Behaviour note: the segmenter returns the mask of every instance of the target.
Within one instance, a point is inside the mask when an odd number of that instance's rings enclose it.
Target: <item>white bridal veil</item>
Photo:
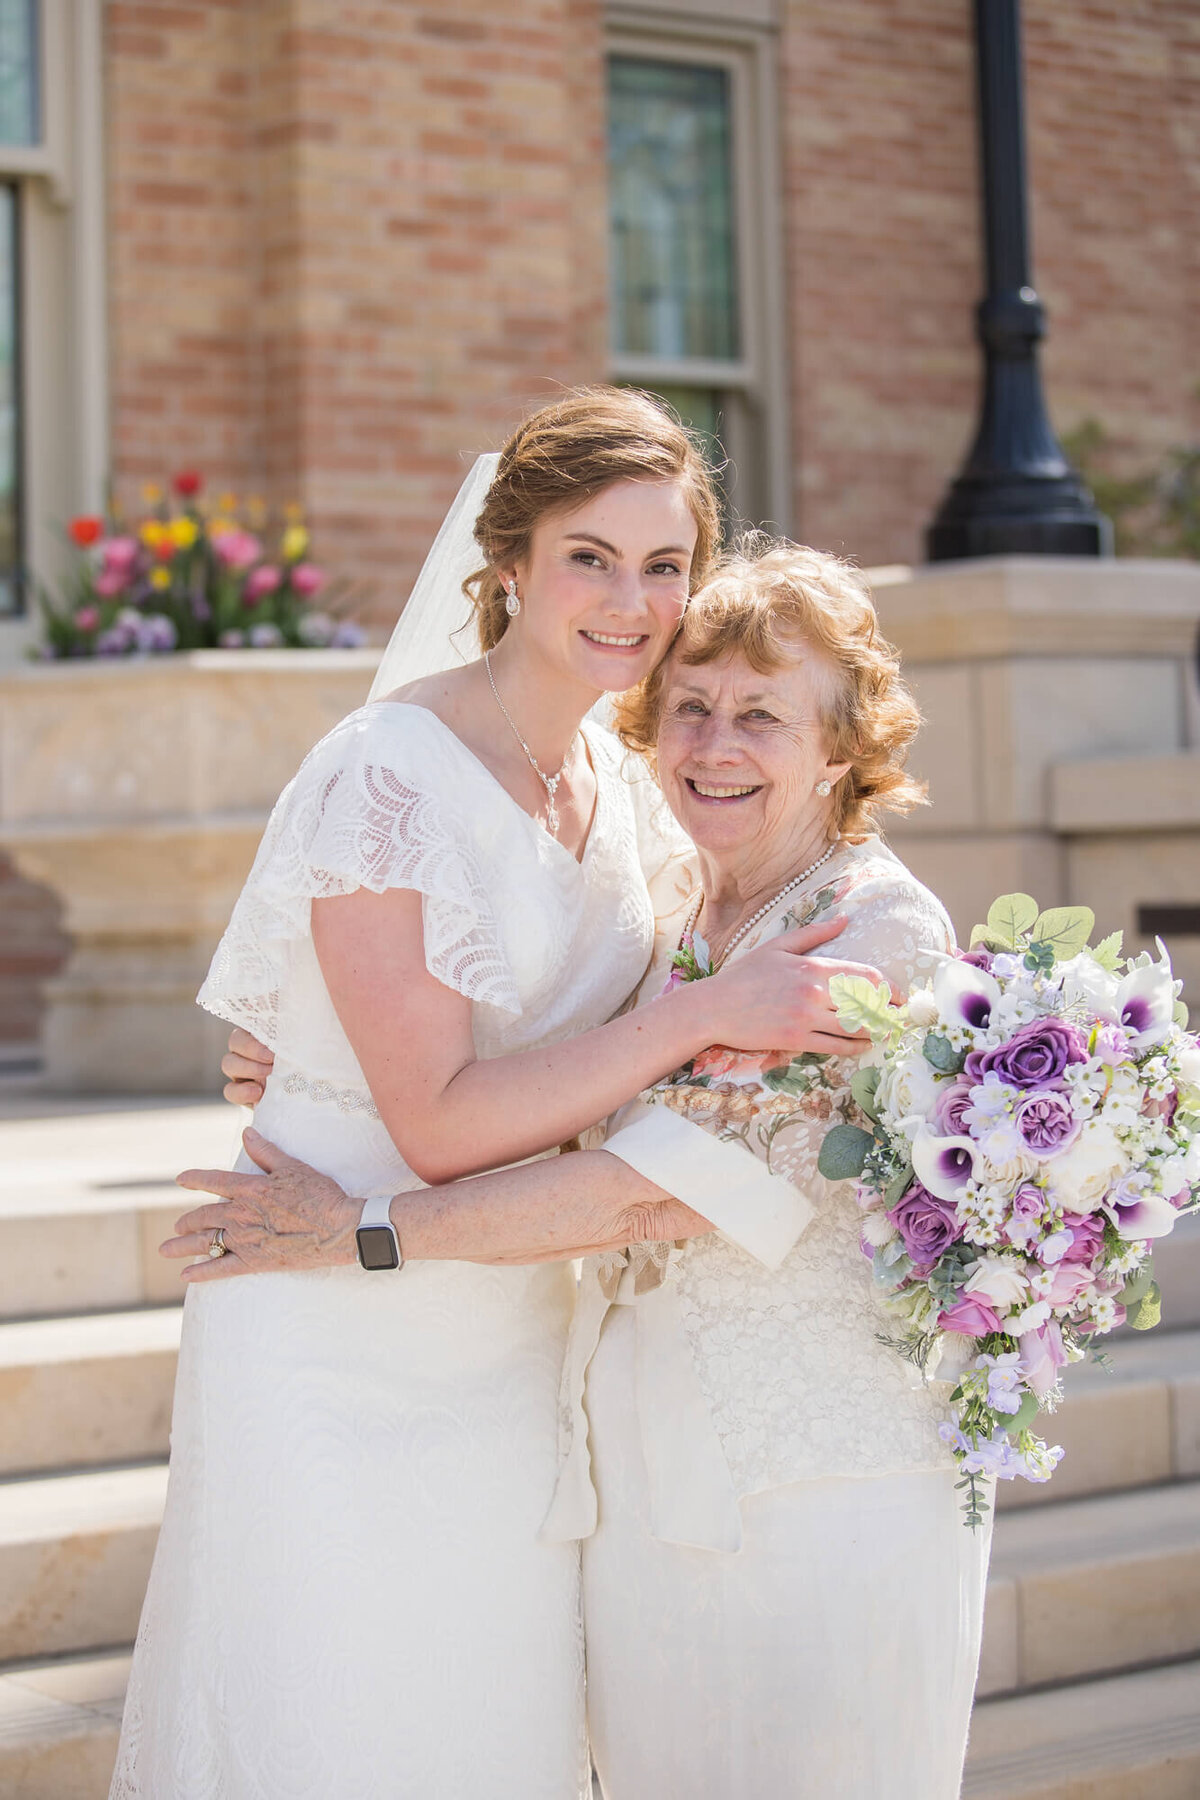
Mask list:
[[[368,698],[373,701],[418,678],[467,664],[480,654],[471,605],[462,591],[462,582],[482,565],[483,557],[472,532],[498,465],[497,453],[478,455],[443,521],[378,667]]]

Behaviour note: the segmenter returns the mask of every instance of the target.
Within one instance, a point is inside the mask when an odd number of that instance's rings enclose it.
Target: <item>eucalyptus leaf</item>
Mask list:
[[[822,1143],[818,1159],[818,1170],[827,1180],[836,1181],[854,1178],[862,1173],[867,1154],[874,1142],[871,1134],[854,1125],[840,1124],[829,1129]]]
[[[1141,1331],[1152,1329],[1161,1322],[1161,1292],[1156,1283],[1152,1282],[1146,1294],[1131,1310],[1127,1311],[1127,1322],[1131,1329]]]
[[[873,1274],[875,1282],[882,1288],[889,1290],[899,1287],[907,1277],[913,1266],[910,1258],[905,1253],[890,1264],[885,1261],[881,1252],[877,1250],[873,1259]]]
[[[909,1187],[913,1178],[913,1169],[910,1162],[897,1174],[890,1179],[883,1190],[883,1199],[885,1207],[890,1209],[898,1204]]]
[[[874,1122],[879,1122],[879,1114],[874,1102],[882,1072],[879,1067],[857,1068],[851,1077],[850,1084],[851,1093],[856,1104],[865,1115]]]
[[[1032,930],[1039,916],[1038,903],[1026,894],[1018,892],[999,897],[989,909],[987,917],[987,929],[993,937],[1003,940],[1006,947],[1015,947],[1019,940]]]
[[[1182,1029],[1187,1030],[1190,1016],[1188,1007],[1182,1000],[1175,1000],[1172,1015],[1173,1023]]]
[[[890,1039],[897,1031],[897,1021],[891,1003],[892,994],[889,982],[883,981],[877,985],[866,977],[835,974],[829,980],[829,994],[840,1023],[849,1032],[867,1031],[875,1041]]]
[[[1002,1428],[1014,1439],[1020,1431],[1030,1427],[1038,1414],[1038,1404],[1036,1395],[1031,1392],[1024,1395],[1020,1408],[1015,1414],[1002,1416]]]
[[[1095,913],[1087,906],[1052,908],[1039,915],[1029,935],[1034,942],[1046,943],[1052,946],[1057,960],[1067,960],[1086,948],[1095,923]]]
[[[922,1052],[925,1059],[938,1073],[957,1074],[965,1065],[965,1053],[956,1050],[947,1037],[934,1033],[926,1035]]]
[[[1107,936],[1091,950],[1092,957],[1110,973],[1116,973],[1119,967],[1123,942],[1123,931],[1117,930]]]
[[[969,949],[983,948],[993,953],[1011,950],[1012,946],[992,932],[986,924],[976,924],[972,929],[969,945]]]

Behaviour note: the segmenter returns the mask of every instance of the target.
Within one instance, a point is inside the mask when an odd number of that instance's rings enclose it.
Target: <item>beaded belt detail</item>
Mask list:
[[[332,1104],[345,1114],[360,1113],[373,1118],[379,1118],[378,1110],[368,1090],[353,1088],[339,1088],[329,1081],[318,1079],[312,1080],[298,1073],[290,1073],[283,1081],[283,1091],[290,1095],[303,1094],[318,1104]]]

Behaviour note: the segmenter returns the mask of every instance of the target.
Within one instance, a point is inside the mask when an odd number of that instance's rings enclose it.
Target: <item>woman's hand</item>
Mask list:
[[[199,1206],[176,1221],[177,1235],[160,1245],[160,1254],[168,1258],[206,1257],[181,1271],[184,1282],[221,1279],[244,1273],[304,1269],[356,1262],[357,1255],[355,1234],[363,1203],[348,1196],[337,1182],[281,1151],[250,1127],[242,1134],[246,1151],[265,1173],[261,1175],[219,1170],[187,1170],[176,1179],[181,1187],[223,1196],[222,1202]],[[223,1229],[227,1255],[208,1257],[216,1230]]]
[[[261,1101],[267,1079],[274,1065],[274,1053],[245,1030],[234,1028],[230,1033],[227,1051],[221,1062],[221,1069],[227,1080],[223,1091],[225,1099],[231,1103],[253,1107]]]
[[[747,1051],[768,1049],[856,1056],[868,1050],[871,1041],[867,1033],[850,1034],[840,1025],[829,997],[829,979],[836,973],[864,976],[878,983],[882,978],[876,969],[861,963],[814,956],[810,952],[839,935],[848,921],[843,914],[784,934],[743,955],[701,984],[716,1010],[713,1042]]]

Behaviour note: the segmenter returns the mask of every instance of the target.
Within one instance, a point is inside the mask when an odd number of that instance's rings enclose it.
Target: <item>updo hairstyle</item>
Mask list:
[[[481,648],[486,652],[500,641],[509,623],[499,569],[526,557],[535,526],[554,512],[572,510],[609,485],[623,480],[678,481],[696,521],[698,534],[689,577],[689,591],[695,591],[709,573],[721,540],[721,516],[712,469],[691,435],[664,403],[640,391],[598,385],[576,388],[536,412],[514,431],[501,451],[498,467],[473,533],[489,565],[467,579],[462,588],[474,607]]]
[[[643,682],[616,699],[616,729],[627,746],[653,762],[669,665],[674,661],[694,666],[741,654],[758,673],[772,673],[792,661],[806,648],[819,653],[830,677],[822,684],[821,713],[830,762],[849,762],[849,771],[834,785],[829,836],[859,836],[877,829],[877,814],[887,810],[905,812],[927,800],[926,785],[907,774],[903,765],[922,718],[901,674],[899,653],[882,637],[867,582],[858,569],[830,554],[750,533],[723,560],[705,586],[691,599],[670,655]]]

